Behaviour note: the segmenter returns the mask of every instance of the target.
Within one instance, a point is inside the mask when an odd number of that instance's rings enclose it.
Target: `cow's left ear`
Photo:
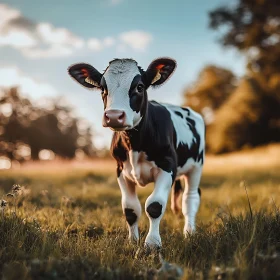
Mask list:
[[[145,73],[145,78],[147,85],[145,86],[149,87],[150,86],[155,87],[160,85],[164,83],[170,76],[174,71],[176,67],[176,61],[172,59],[168,58],[158,58],[151,63]]]

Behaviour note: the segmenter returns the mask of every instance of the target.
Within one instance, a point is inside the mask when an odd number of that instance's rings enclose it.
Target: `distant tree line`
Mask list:
[[[231,71],[212,65],[206,66],[201,72],[196,82],[184,91],[184,104],[193,108],[204,116],[207,126],[206,138],[208,151],[214,153],[222,153],[234,151],[246,147],[250,147],[280,141],[280,5],[278,0],[266,0],[258,1],[238,0],[235,4],[224,7],[220,7],[210,12],[210,28],[217,30],[222,30],[223,34],[220,39],[221,44],[226,47],[233,47],[246,56],[247,60],[247,72],[245,76],[238,80]]]
[[[39,159],[40,152],[44,150],[48,152],[63,158],[73,158],[78,155],[95,156],[95,151],[92,141],[92,132],[90,126],[83,120],[73,116],[72,109],[66,106],[57,100],[52,102],[46,106],[41,106],[35,105],[27,98],[20,95],[17,88],[11,88],[7,90],[3,90],[0,96],[0,156],[5,156],[12,160],[23,161],[31,159],[35,160]]]

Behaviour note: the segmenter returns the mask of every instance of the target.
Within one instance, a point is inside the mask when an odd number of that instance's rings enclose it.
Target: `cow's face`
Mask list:
[[[152,62],[146,71],[143,71],[137,64],[137,62],[131,59],[116,59],[110,62],[109,65],[103,74],[99,73],[95,68],[90,65],[83,63],[75,64],[68,69],[69,75],[84,86],[91,89],[100,89],[102,93],[102,97],[104,105],[103,126],[108,127],[116,131],[128,130],[133,128],[138,125],[145,114],[147,103],[147,94],[146,90],[150,86],[154,87],[160,85],[167,80],[176,67],[176,63],[174,60],[167,58],[161,58]]]

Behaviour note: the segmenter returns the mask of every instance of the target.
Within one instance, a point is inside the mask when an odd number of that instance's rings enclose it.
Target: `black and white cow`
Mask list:
[[[103,126],[108,127],[115,131],[112,139],[111,152],[117,163],[117,179],[122,195],[122,206],[129,230],[129,238],[136,241],[139,239],[138,222],[141,215],[141,205],[137,196],[136,185],[143,187],[154,181],[154,190],[145,202],[145,210],[150,222],[150,228],[144,243],[149,247],[161,246],[161,239],[159,231],[159,225],[165,211],[169,194],[173,184],[171,209],[177,213],[180,207],[179,200],[182,189],[179,178],[183,176],[185,187],[182,198],[182,211],[185,218],[184,234],[195,230],[195,219],[200,203],[200,191],[199,186],[204,158],[205,136],[205,127],[202,117],[191,109],[149,101],[147,95],[147,88],[159,86],[166,81],[176,68],[176,62],[168,58],[160,58],[153,61],[146,71],[139,67],[136,61],[129,59],[116,59],[110,62],[103,75],[89,64],[81,63],[73,65],[68,69],[70,76],[87,88],[101,90],[104,104]]]

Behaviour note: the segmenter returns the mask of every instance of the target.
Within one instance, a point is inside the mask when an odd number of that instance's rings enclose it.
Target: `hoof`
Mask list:
[[[187,228],[184,228],[183,233],[185,237],[186,238],[191,235],[195,233],[195,228],[193,227],[188,226]]]

